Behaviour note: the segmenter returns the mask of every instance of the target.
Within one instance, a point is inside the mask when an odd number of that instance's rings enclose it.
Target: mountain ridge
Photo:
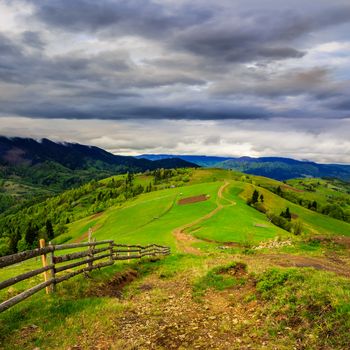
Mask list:
[[[134,173],[161,168],[167,169],[172,168],[181,168],[198,167],[198,165],[176,158],[153,161],[126,156],[115,155],[97,147],[65,142],[57,143],[45,138],[39,141],[29,138],[15,137],[11,138],[0,136],[0,213],[9,209],[28,202],[41,200],[49,196],[81,185],[92,180],[97,180],[118,174],[130,172]]]
[[[105,168],[106,164],[111,165],[122,165],[130,167],[141,168],[138,170],[150,170],[163,166],[162,159],[155,163],[148,160],[143,160],[130,156],[126,156],[116,155],[109,152],[96,146],[84,145],[78,143],[60,142],[55,142],[45,138],[38,140],[26,138],[15,137],[11,138],[0,136],[0,165],[12,165],[16,166],[27,165],[33,165],[47,161],[54,161],[72,170],[79,169],[84,169],[86,166],[86,161],[99,161],[105,163],[96,165],[101,168]],[[196,164],[187,164],[186,161],[180,159],[177,161],[186,167],[192,166],[196,167]],[[175,161],[171,161],[172,164],[177,165]],[[170,157],[173,159],[179,159],[176,157]],[[165,166],[169,161],[164,162]]]
[[[198,164],[203,167],[213,167],[241,171],[249,174],[258,175],[269,177],[279,180],[286,180],[301,177],[327,177],[338,178],[346,181],[350,181],[350,165],[340,164],[323,164],[312,161],[303,161],[290,158],[278,157],[261,157],[255,158],[246,156],[238,157],[222,157],[194,155],[181,155],[157,154],[144,154],[137,157],[140,159],[147,159],[151,160],[175,157]]]

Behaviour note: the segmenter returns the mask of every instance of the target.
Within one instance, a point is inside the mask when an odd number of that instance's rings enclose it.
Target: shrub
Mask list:
[[[293,228],[293,233],[296,235],[300,235],[302,233],[303,229],[303,225],[301,221],[299,220],[298,220],[294,223]]]
[[[258,292],[260,292],[265,298],[273,297],[275,289],[279,287],[284,286],[287,281],[291,280],[295,281],[297,280],[301,281],[304,279],[303,275],[294,269],[290,269],[284,270],[274,268],[267,271],[259,277],[256,287]]]
[[[219,266],[209,270],[207,274],[199,279],[193,286],[193,293],[196,298],[202,296],[207,289],[212,288],[218,290],[223,290],[230,287],[243,284],[245,280],[238,278],[234,276],[237,271],[246,271],[246,265],[242,263],[236,262],[223,266]]]
[[[269,218],[273,224],[279,227],[280,227],[285,230],[291,232],[292,226],[292,224],[286,219],[284,217],[273,214],[269,214]]]
[[[260,212],[265,214],[267,212],[267,208],[265,206],[262,202],[258,202],[254,204],[254,208]]]

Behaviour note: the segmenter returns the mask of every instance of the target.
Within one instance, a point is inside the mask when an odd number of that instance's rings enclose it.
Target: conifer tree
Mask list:
[[[255,189],[252,195],[252,204],[254,204],[258,202],[259,196],[259,192],[256,190]]]
[[[51,220],[49,218],[46,222],[46,230],[47,238],[50,240],[54,238],[54,232]]]

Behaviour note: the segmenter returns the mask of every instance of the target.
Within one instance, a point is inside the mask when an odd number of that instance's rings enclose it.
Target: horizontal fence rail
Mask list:
[[[44,276],[44,281],[4,301],[0,305],[0,313],[45,288],[47,293],[53,292],[56,285],[71,278],[80,274],[89,272],[93,270],[112,265],[118,260],[122,260],[140,259],[147,256],[152,257],[170,255],[170,248],[154,244],[145,246],[135,245],[116,244],[113,240],[95,241],[88,242],[56,245],[50,244],[47,247],[44,240],[40,240],[40,248],[0,257],[0,268],[2,268],[23,262],[29,259],[41,256],[43,266],[0,282],[0,290],[11,286],[19,282],[41,274]],[[87,248],[86,250],[59,255],[56,257],[54,252],[77,248]],[[74,270],[73,269],[81,266],[81,268]],[[97,248],[95,246],[103,246]],[[47,264],[47,256],[49,261]]]

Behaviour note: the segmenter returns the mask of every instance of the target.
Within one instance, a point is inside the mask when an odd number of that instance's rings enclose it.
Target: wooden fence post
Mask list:
[[[129,258],[130,255],[130,248],[128,245],[128,253],[127,254]],[[128,263],[130,263],[130,259],[128,259]]]
[[[139,255],[139,259],[143,258],[142,257],[141,253],[142,255],[142,250],[143,249],[139,248],[138,255]]]
[[[113,262],[114,262],[113,257],[113,242],[112,242],[110,243],[109,244],[110,249],[109,247],[110,250],[110,261]]]
[[[50,285],[50,293],[55,292],[56,288],[55,279],[55,267],[54,250],[54,245],[53,247],[51,240],[49,243],[49,246],[53,248],[49,256],[49,264],[53,266],[51,269],[51,277],[54,282]]]
[[[46,254],[42,254],[41,257],[43,267],[47,267],[47,263]],[[45,246],[45,240],[43,239],[41,239],[39,240],[40,248],[44,248]],[[44,281],[47,282],[48,280],[48,272],[46,271],[43,272],[44,277]],[[46,289],[46,294],[49,294],[50,290],[48,285],[45,289]]]
[[[93,258],[93,250],[94,248],[91,244],[88,248],[89,252],[88,258]],[[91,243],[92,243],[92,230],[93,229],[89,228],[88,235],[88,242]],[[88,268],[92,268],[93,264],[92,260],[91,262],[88,262],[87,265]]]

